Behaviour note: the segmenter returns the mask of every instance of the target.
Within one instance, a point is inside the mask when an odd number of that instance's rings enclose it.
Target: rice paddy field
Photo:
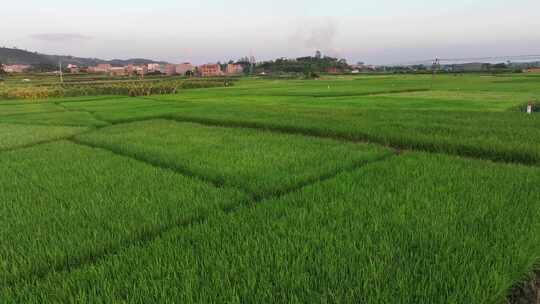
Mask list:
[[[523,113],[523,105],[540,98],[540,76],[518,75],[494,75],[436,76],[404,75],[328,76],[317,80],[279,80],[248,78],[236,81],[234,86],[180,90],[175,94],[140,96],[92,96],[0,101],[0,303],[495,303],[540,303],[540,115]]]

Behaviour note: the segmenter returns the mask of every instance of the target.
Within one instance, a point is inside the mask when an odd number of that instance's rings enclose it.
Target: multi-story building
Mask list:
[[[222,76],[223,74],[223,72],[221,70],[221,66],[218,64],[208,64],[200,66],[199,65],[198,71],[199,69],[199,74],[203,77]]]
[[[161,65],[157,63],[152,63],[147,65],[148,72],[153,72],[160,71]]]
[[[129,64],[123,68],[125,69],[127,75],[134,75],[132,74],[140,75],[144,75],[148,73],[149,72],[148,67],[147,65],[137,65]]]
[[[97,66],[88,68],[88,72],[93,73],[109,73],[112,66],[111,64],[98,64]]]
[[[176,65],[172,64],[166,64],[164,68],[164,73],[169,76],[175,75],[177,73],[176,70]]]
[[[147,66],[143,65],[144,66],[135,66],[135,68],[134,69],[136,74],[139,75],[143,76],[148,73],[148,69]]]
[[[111,76],[125,76],[127,75],[126,68],[124,67],[113,67],[109,69],[109,72]]]
[[[226,74],[233,75],[235,75],[243,73],[243,66],[239,64],[228,64],[226,70]]]
[[[193,72],[195,68],[194,67],[194,66],[189,63],[182,63],[177,65],[176,66],[176,73],[180,75],[184,75],[188,72]]]
[[[97,70],[104,72],[109,72],[112,67],[112,65],[110,64],[99,64],[96,66]]]

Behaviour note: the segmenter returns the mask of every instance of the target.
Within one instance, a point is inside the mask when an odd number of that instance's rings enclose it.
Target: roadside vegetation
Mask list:
[[[229,80],[205,80],[171,80],[165,81],[161,80],[151,81],[122,81],[116,82],[112,81],[98,82],[71,83],[35,86],[27,85],[5,85],[0,88],[0,99],[41,99],[65,97],[109,95],[140,96],[162,94],[175,94],[185,89],[206,88],[226,86],[230,86],[234,83]]]

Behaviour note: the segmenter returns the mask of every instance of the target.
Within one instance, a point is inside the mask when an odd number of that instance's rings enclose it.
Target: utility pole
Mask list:
[[[62,62],[60,58],[59,60],[59,70],[60,82],[63,83],[63,75],[62,66]]]
[[[434,59],[432,66],[432,77],[431,81],[430,90],[433,90],[433,86],[436,74],[437,69],[440,64],[440,60],[437,58]]]
[[[256,61],[256,60],[253,54],[253,50],[251,50],[250,53],[249,61],[250,65],[250,74],[252,77],[254,72]]]

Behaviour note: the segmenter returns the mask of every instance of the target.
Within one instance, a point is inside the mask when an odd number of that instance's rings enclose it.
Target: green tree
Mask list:
[[[4,78],[8,75],[7,74],[4,69],[2,62],[0,62],[0,83],[3,83],[4,82]]]

